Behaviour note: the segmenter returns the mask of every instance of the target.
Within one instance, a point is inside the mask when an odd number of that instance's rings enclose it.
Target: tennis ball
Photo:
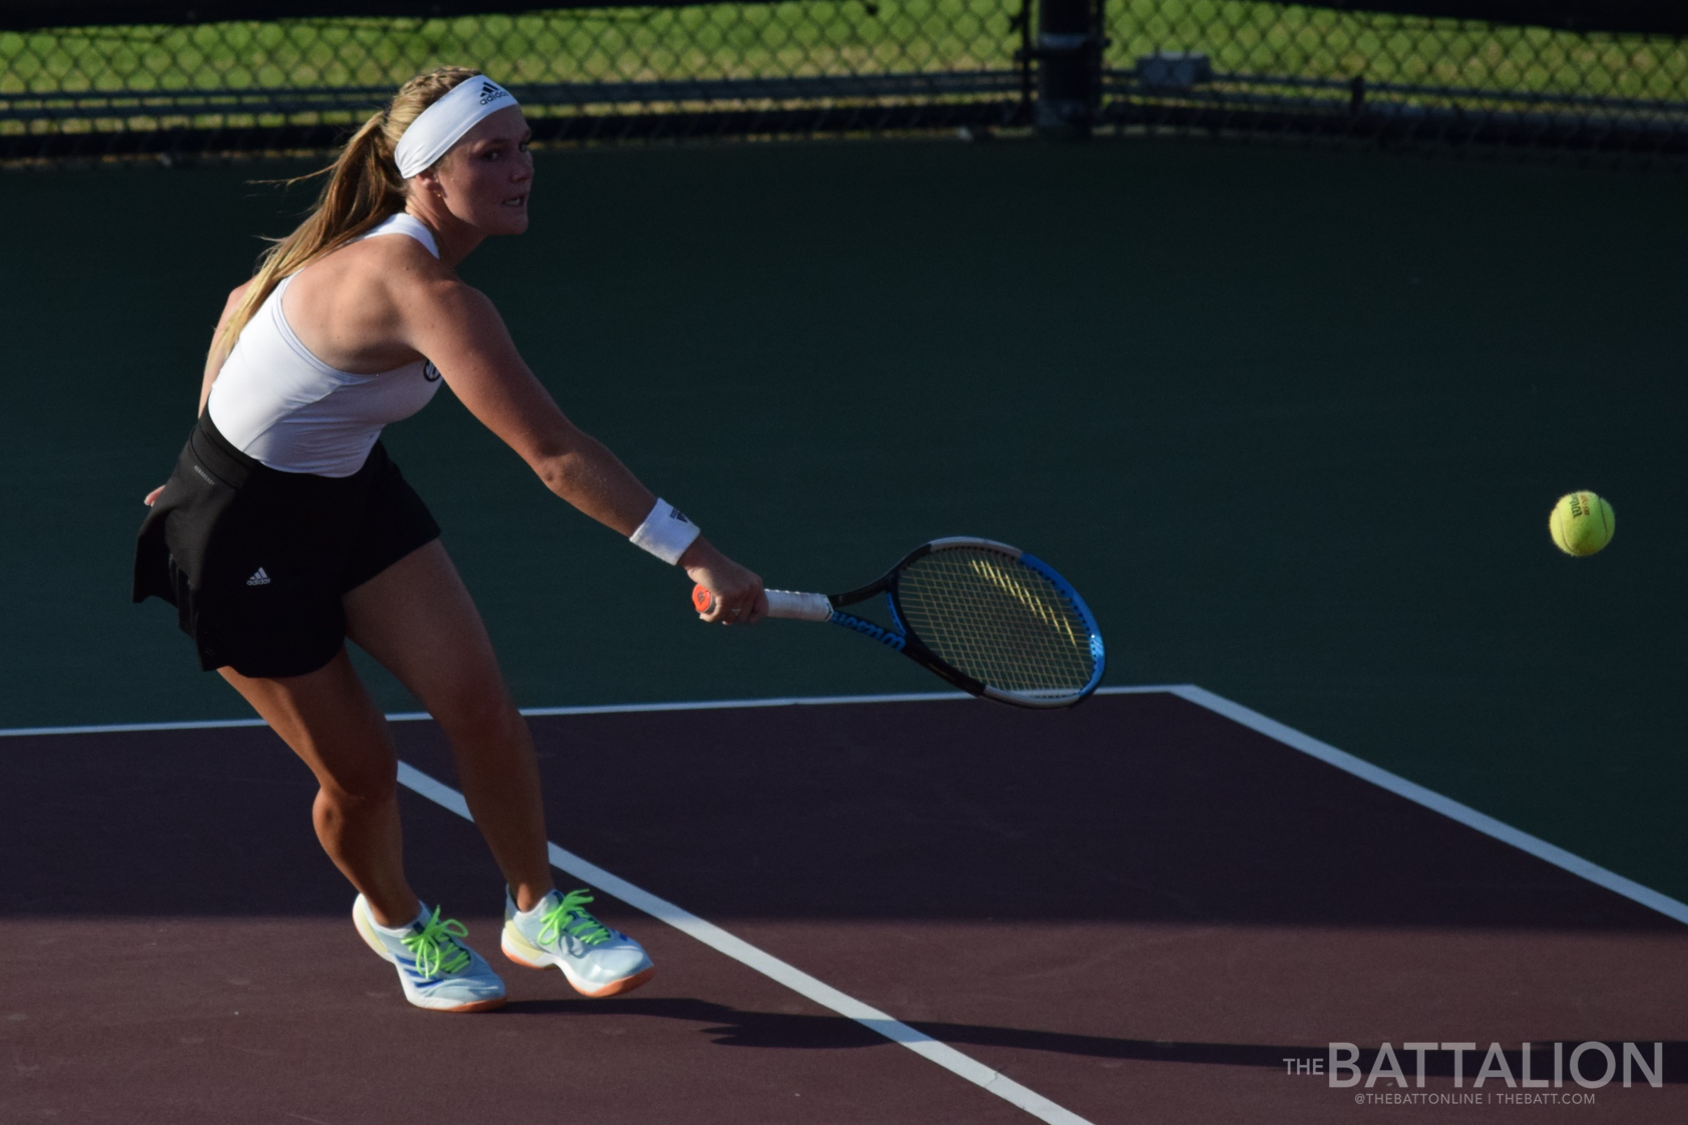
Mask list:
[[[1549,527],[1554,542],[1562,551],[1574,556],[1588,556],[1600,551],[1612,538],[1615,526],[1614,512],[1608,502],[1590,491],[1577,491],[1559,499],[1550,516]]]

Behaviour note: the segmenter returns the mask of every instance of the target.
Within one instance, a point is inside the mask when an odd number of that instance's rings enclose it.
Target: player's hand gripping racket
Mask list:
[[[935,540],[913,550],[874,583],[837,595],[766,590],[770,617],[833,622],[894,648],[957,686],[973,694],[1024,707],[1050,708],[1074,705],[1095,690],[1104,672],[1104,644],[1094,617],[1078,593],[1047,564],[1009,545],[983,539],[956,537]],[[841,610],[884,592],[894,628],[888,629]],[[707,614],[713,603],[711,593],[700,584],[693,591],[694,608]]]

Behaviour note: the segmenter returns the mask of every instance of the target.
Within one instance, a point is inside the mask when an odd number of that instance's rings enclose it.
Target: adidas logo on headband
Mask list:
[[[433,165],[460,138],[479,121],[502,109],[518,105],[513,95],[491,79],[484,78],[479,82],[462,82],[420,112],[395,145],[394,160],[401,175],[408,179]]]

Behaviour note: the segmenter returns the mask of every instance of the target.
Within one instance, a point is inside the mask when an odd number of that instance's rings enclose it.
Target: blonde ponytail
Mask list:
[[[406,186],[394,160],[394,148],[405,131],[426,108],[463,81],[483,73],[474,69],[447,67],[422,74],[405,83],[387,108],[371,116],[352,136],[334,163],[325,169],[284,182],[291,184],[323,175],[329,176],[310,215],[289,235],[277,241],[262,254],[250,284],[212,348],[231,349],[243,328],[283,279],[351,241],[405,207]]]

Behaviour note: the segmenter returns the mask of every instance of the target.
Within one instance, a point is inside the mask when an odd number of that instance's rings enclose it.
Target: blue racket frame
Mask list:
[[[932,541],[910,552],[874,583],[845,593],[826,597],[832,608],[828,621],[898,651],[970,694],[1021,707],[1051,709],[1073,706],[1092,694],[1100,684],[1106,670],[1106,649],[1097,621],[1083,598],[1069,582],[1043,560],[1001,542],[971,537],[951,537]],[[1008,692],[993,688],[950,666],[906,626],[897,604],[897,578],[906,567],[931,552],[968,547],[1006,554],[1047,579],[1074,608],[1088,632],[1088,645],[1094,664],[1090,679],[1077,693],[1046,697],[1032,694]],[[856,604],[882,592],[894,626],[892,630],[843,610],[843,606]]]

